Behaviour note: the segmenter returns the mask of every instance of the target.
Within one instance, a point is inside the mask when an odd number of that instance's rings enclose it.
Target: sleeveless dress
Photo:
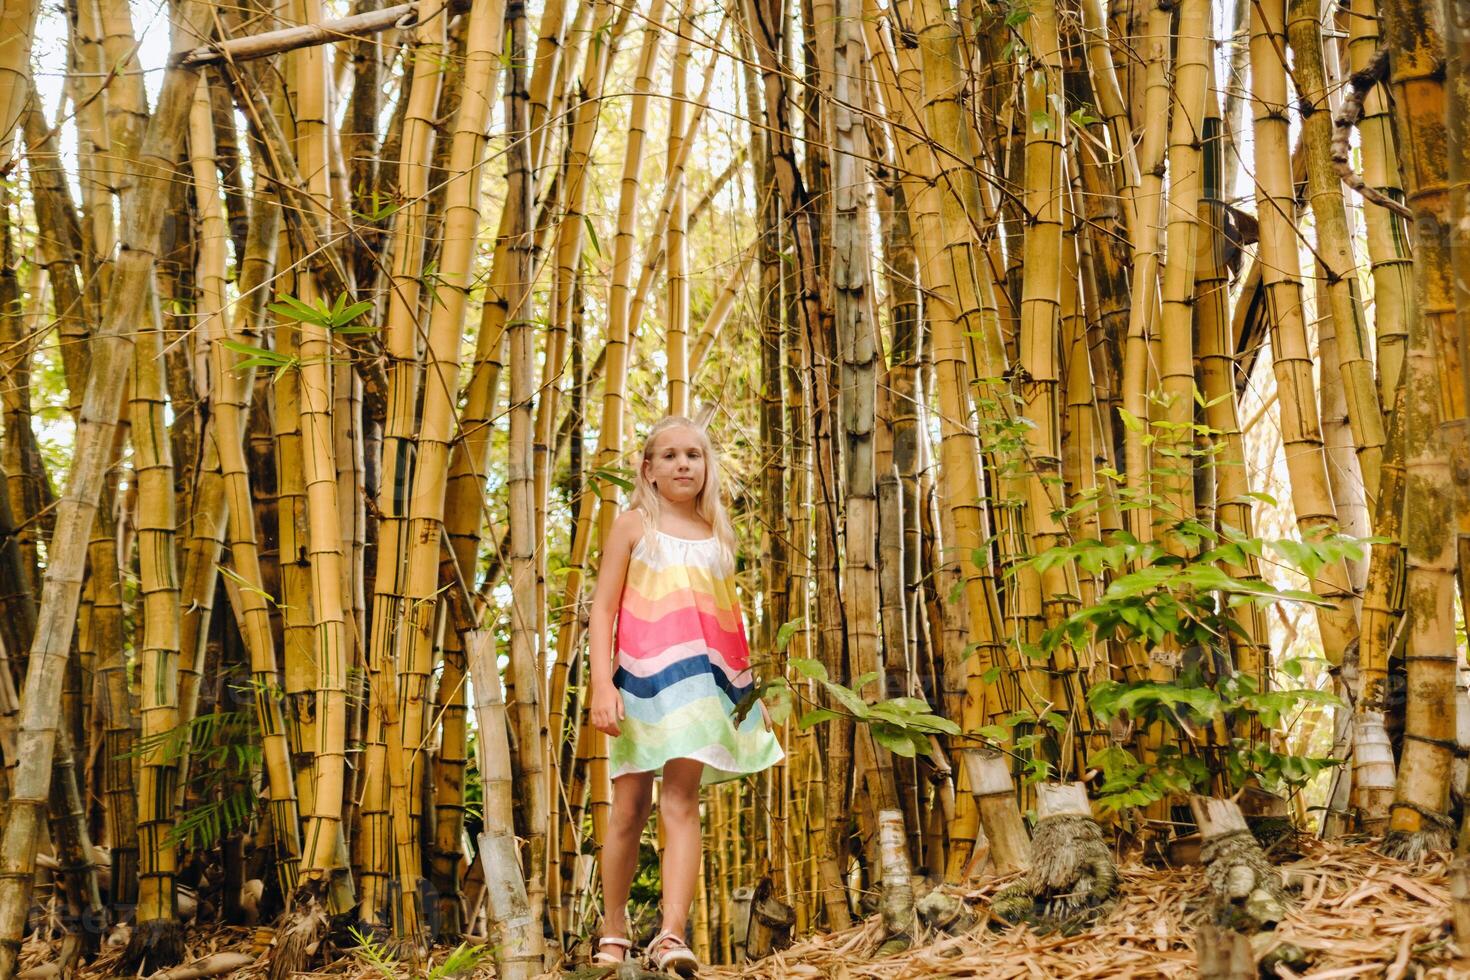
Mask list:
[[[617,658],[613,680],[623,699],[625,717],[608,747],[612,778],[631,773],[652,771],[661,776],[664,763],[677,757],[704,761],[702,784],[722,782],[763,770],[785,755],[774,733],[767,729],[763,704],[753,704],[738,728],[733,717],[735,707],[754,687],[745,629],[732,571],[725,570],[717,538],[684,539],[658,531],[646,531],[630,555],[617,621]]]

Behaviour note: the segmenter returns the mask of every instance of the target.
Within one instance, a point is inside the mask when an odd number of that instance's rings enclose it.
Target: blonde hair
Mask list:
[[[720,467],[718,455],[705,427],[686,417],[669,415],[661,419],[650,429],[638,458],[630,507],[642,513],[645,533],[659,529],[662,502],[656,487],[646,476],[644,464],[652,458],[658,437],[668,429],[686,427],[696,435],[705,461],[705,479],[695,501],[695,512],[712,527],[727,566],[733,569],[736,540],[733,526],[721,495]]]

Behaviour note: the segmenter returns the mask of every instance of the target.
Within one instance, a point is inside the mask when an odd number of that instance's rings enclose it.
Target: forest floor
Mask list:
[[[983,922],[964,935],[927,934],[906,951],[878,957],[883,925],[876,915],[850,930],[811,937],[761,960],[739,966],[709,967],[698,975],[709,980],[791,980],[810,977],[837,980],[918,980],[922,978],[1054,978],[1058,980],[1191,977],[1197,975],[1196,927],[1204,917],[1206,886],[1201,868],[1158,869],[1131,862],[1120,869],[1120,898],[1111,911],[1088,930],[1072,936],[1037,935],[1026,928],[991,929],[985,925],[987,899],[1007,881],[997,880],[963,894]],[[1309,840],[1300,843],[1301,856],[1280,865],[1296,898],[1295,909],[1274,932],[1256,938],[1256,954],[1265,956],[1282,943],[1294,944],[1306,958],[1264,974],[1296,980],[1344,978],[1470,978],[1470,958],[1461,958],[1451,940],[1448,856],[1434,856],[1415,866],[1384,858],[1363,845],[1341,845]],[[251,928],[224,928],[190,934],[190,958],[225,952],[251,953],[260,948],[261,937]],[[351,951],[343,951],[329,966],[309,976],[365,980],[387,973]],[[35,968],[54,960],[56,944],[32,940],[23,951],[22,968]],[[117,952],[112,950],[78,974],[87,978],[113,976]],[[242,980],[255,980],[267,974],[263,955],[229,974]],[[472,980],[494,977],[484,966],[467,975]],[[448,950],[439,950],[433,962],[441,962]],[[598,976],[584,969],[577,977]]]

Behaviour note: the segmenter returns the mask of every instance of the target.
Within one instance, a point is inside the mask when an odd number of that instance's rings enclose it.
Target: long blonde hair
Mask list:
[[[650,429],[641,451],[636,469],[630,507],[640,511],[643,517],[646,538],[655,539],[647,532],[658,530],[661,516],[661,498],[655,486],[646,476],[644,464],[651,459],[658,436],[668,429],[684,426],[696,434],[705,462],[705,479],[695,502],[695,512],[712,527],[728,568],[733,568],[736,545],[735,533],[721,494],[719,457],[705,427],[686,417],[669,415],[661,419]]]

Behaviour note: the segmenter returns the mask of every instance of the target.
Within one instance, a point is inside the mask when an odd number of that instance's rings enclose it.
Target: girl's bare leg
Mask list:
[[[663,822],[664,850],[662,871],[663,893],[663,928],[682,937],[693,901],[702,853],[702,840],[699,807],[701,777],[704,764],[697,760],[681,758],[668,761],[664,766],[660,802],[660,814]]]
[[[640,836],[651,814],[653,772],[626,774],[613,781],[611,811],[606,838],[601,849],[601,867],[604,903],[603,935],[627,936],[626,908],[633,876],[638,864]]]

